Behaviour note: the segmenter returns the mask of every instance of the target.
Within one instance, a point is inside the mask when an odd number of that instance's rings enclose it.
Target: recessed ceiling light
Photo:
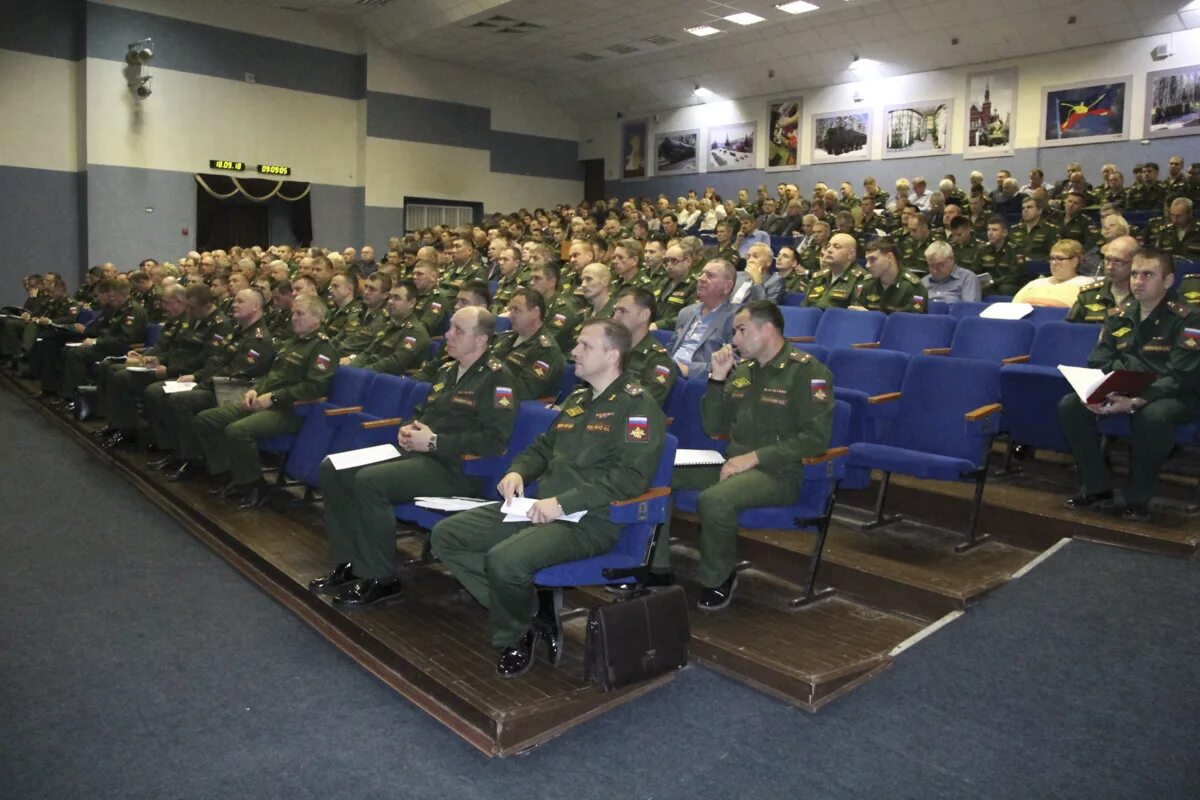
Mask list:
[[[724,17],[725,20],[744,26],[750,25],[765,21],[765,18],[749,12],[741,12]]]
[[[695,96],[705,99],[712,97],[714,93],[709,89],[700,85],[696,85],[693,92]]]
[[[720,33],[721,31],[714,27],[708,25],[704,25],[685,29],[686,32],[699,37],[704,37]]]
[[[781,4],[777,4],[775,7],[780,10],[790,14],[799,14],[819,10],[818,6],[810,2],[803,0],[792,0],[794,1]]]

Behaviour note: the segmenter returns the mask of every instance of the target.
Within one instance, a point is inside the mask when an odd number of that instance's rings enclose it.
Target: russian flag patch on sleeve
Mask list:
[[[649,438],[649,431],[648,418],[644,416],[632,416],[627,419],[626,434],[626,440],[634,442],[646,442]]]

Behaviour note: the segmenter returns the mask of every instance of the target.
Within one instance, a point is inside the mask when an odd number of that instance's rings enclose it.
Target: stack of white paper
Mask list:
[[[165,381],[163,384],[163,391],[167,394],[189,391],[196,388],[197,384],[193,382],[191,383],[181,383],[177,381]]]
[[[331,454],[328,459],[335,470],[349,469],[389,460],[401,456],[399,451],[393,444],[384,444]]]
[[[989,304],[981,313],[979,317],[987,319],[1016,320],[1026,317],[1033,312],[1033,305],[1025,303],[998,302]]]
[[[724,464],[726,459],[720,452],[713,450],[689,449],[677,449],[674,464],[676,466],[696,466],[719,465]]]
[[[495,503],[499,501],[490,501],[476,498],[456,497],[441,497],[419,496],[414,498],[414,504],[420,507],[443,512],[459,512]]]
[[[506,514],[504,522],[524,521],[529,519],[529,511],[538,500],[534,498],[515,497],[502,506],[501,511]],[[569,522],[577,522],[585,516],[586,510],[563,516],[558,519]]]

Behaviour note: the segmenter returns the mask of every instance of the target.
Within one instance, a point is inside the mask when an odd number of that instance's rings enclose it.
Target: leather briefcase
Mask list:
[[[596,607],[589,612],[586,639],[585,678],[596,681],[605,692],[670,672],[687,664],[687,648],[689,639],[688,608],[685,592],[679,585],[637,593],[627,598]]]

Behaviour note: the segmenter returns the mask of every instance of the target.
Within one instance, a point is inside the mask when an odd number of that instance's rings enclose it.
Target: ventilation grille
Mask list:
[[[637,52],[637,48],[623,44],[615,44],[607,47],[606,49],[615,53],[623,55],[631,53]]]
[[[663,46],[676,43],[676,40],[668,36],[660,34],[644,38],[642,41],[658,46]]]

